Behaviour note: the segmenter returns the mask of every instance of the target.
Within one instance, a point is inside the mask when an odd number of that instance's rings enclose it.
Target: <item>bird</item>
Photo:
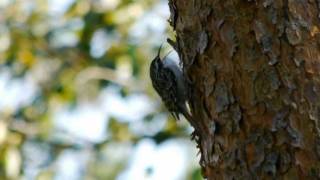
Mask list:
[[[170,52],[161,60],[160,54],[162,46],[161,45],[156,56],[152,61],[150,67],[150,78],[154,89],[158,93],[162,100],[165,106],[175,119],[179,120],[179,114],[181,114],[189,121],[193,120],[189,112],[187,104],[188,100],[188,93],[187,84],[183,74],[182,68],[172,59],[167,57],[170,53]]]

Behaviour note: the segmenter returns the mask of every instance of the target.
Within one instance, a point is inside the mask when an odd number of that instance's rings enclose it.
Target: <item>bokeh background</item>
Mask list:
[[[166,0],[0,0],[0,179],[79,180],[77,179],[100,180],[124,180],[163,179],[168,180],[201,179],[196,146],[189,136],[192,130],[185,120],[177,122],[168,115],[157,94],[153,91],[149,78],[149,65],[161,44],[165,42],[167,37],[175,38],[167,20],[170,15]],[[162,56],[172,49],[165,43]],[[178,58],[174,52],[169,55]]]

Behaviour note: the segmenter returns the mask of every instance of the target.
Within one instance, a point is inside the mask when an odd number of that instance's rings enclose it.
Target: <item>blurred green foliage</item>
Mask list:
[[[57,177],[55,165],[62,153],[75,152],[85,149],[89,154],[89,158],[86,162],[81,178],[90,179],[115,179],[126,167],[130,157],[130,149],[142,139],[149,138],[159,144],[173,138],[187,139],[190,132],[186,123],[181,121],[179,125],[171,119],[164,122],[164,126],[153,133],[143,132],[157,125],[157,121],[164,121],[158,115],[164,115],[165,110],[150,85],[148,71],[150,61],[156,52],[156,48],[164,41],[168,35],[172,35],[166,22],[167,14],[161,13],[166,2],[147,0],[83,0],[68,1],[68,6],[58,6],[52,10],[52,3],[57,3],[57,0],[20,0],[12,1],[0,1],[0,76],[9,75],[9,82],[31,81],[35,89],[31,99],[27,101],[14,106],[7,106],[3,102],[0,111],[0,179],[18,179],[24,177],[35,177],[39,179],[50,179]],[[82,103],[89,103],[98,99],[102,90],[110,86],[115,87],[124,99],[133,94],[143,94],[148,96],[152,101],[153,110],[145,115],[139,122],[147,129],[139,133],[133,132],[131,127],[134,122],[121,120],[117,117],[108,117],[106,129],[107,134],[103,140],[89,141],[79,138],[56,127],[54,120],[60,109],[72,110]],[[199,170],[193,166],[188,173],[191,180],[200,178]],[[29,90],[28,85],[20,85],[20,94],[14,98],[23,99]],[[159,18],[154,20],[153,29],[143,24],[154,17],[155,13]],[[4,87],[5,91],[0,93],[0,103],[9,92],[11,88]],[[35,171],[30,172],[29,162],[33,162]]]

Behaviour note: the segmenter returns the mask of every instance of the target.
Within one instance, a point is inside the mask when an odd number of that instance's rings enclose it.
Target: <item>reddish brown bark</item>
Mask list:
[[[171,14],[170,21],[176,32],[176,40],[175,47],[184,65],[184,71],[190,82],[190,104],[196,126],[196,140],[199,146],[201,154],[201,163],[204,176],[210,179],[298,179],[302,178],[313,179],[320,178],[320,150],[319,127],[320,103],[319,99],[320,83],[320,78],[319,74],[320,66],[319,10],[318,1],[312,0],[266,0],[262,1],[228,0],[221,1],[215,0],[169,0]]]

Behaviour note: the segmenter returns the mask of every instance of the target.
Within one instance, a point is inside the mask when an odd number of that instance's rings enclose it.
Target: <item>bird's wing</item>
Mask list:
[[[177,107],[178,100],[177,93],[178,95],[177,88],[177,81],[175,76],[171,69],[167,68],[163,68],[162,72],[159,75],[162,77],[158,78],[159,80],[159,86],[155,88],[161,97],[167,108],[173,115],[176,119],[179,119],[178,112],[179,114],[179,111]]]

